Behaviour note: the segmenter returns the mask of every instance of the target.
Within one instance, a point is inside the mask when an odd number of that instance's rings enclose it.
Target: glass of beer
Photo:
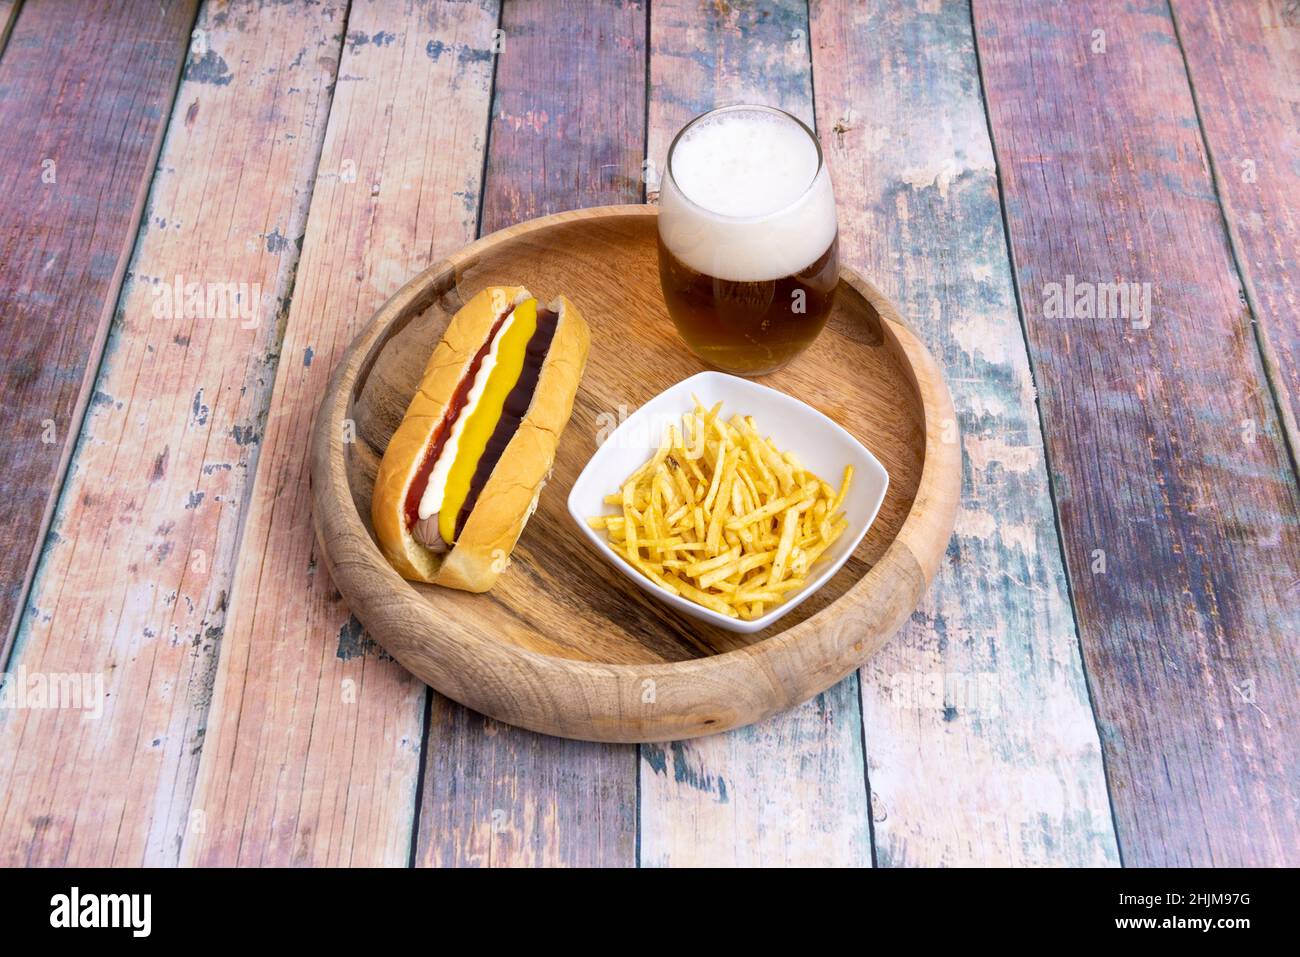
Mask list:
[[[696,117],[679,132],[670,147],[660,192],[658,226],[660,277],[668,312],[686,343],[702,360],[723,371],[752,376],[772,372],[788,363],[813,342],[828,320],[838,279],[837,221],[831,181],[816,136],[799,118],[768,106],[742,105],[721,108]]]

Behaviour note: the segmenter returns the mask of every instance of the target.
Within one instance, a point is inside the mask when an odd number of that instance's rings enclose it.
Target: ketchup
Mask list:
[[[434,433],[407,493],[404,512],[407,529],[413,527],[419,520],[419,505],[427,486],[429,478],[457,418],[466,405],[477,374],[494,341],[499,330],[515,308],[512,304],[495,323],[481,348],[474,357],[467,371],[458,384]]]

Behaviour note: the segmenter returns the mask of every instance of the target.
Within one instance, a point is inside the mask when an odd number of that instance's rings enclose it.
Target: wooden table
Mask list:
[[[1174,0],[1170,6],[1092,2],[829,2],[324,0],[317,5],[183,0],[0,0],[0,397],[5,519],[0,534],[0,595],[11,706],[0,709],[0,861],[9,864],[878,864],[1300,864],[1300,567],[1298,242],[1300,194],[1300,14],[1285,0]],[[546,738],[493,723],[431,692],[397,667],[352,619],[315,557],[304,465],[308,426],[333,362],[370,313],[416,271],[481,233],[554,210],[644,200],[647,169],[690,115],[735,99],[776,103],[816,124],[833,169],[845,257],[894,298],[943,365],[961,418],[965,495],[944,571],[906,629],[859,673],[794,711],[736,733],[654,746],[603,746]],[[86,675],[92,711],[14,705],[13,690]]]

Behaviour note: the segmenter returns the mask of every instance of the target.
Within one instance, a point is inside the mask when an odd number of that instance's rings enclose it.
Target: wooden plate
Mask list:
[[[782,371],[759,380],[809,402],[856,435],[887,467],[891,481],[880,516],[851,559],[826,586],[766,632],[739,636],[678,615],[608,567],[573,525],[564,505],[572,482],[619,415],[705,367],[682,345],[665,311],[658,280],[655,207],[614,205],[549,216],[491,234],[415,277],[378,311],[335,369],[315,424],[310,458],[316,534],[331,577],[355,615],[394,658],[441,693],[501,721],[564,737],[625,742],[681,739],[742,726],[798,704],[837,682],[877,650],[908,619],[938,566],[953,528],[960,476],[960,455],[950,394],[932,358],[876,288],[844,268],[832,318],[815,345]],[[477,291],[489,284],[524,284],[544,301],[562,292],[577,304],[593,330],[590,360],[549,482],[506,571],[490,593],[478,595],[404,582],[383,559],[370,534],[369,501],[379,459],[450,316]]]

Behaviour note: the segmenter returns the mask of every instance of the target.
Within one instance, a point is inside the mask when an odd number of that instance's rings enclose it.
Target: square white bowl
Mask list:
[[[754,633],[767,627],[792,610],[827,582],[852,554],[876,518],[888,486],[888,473],[874,455],[838,424],[804,402],[750,380],[718,372],[703,372],[677,383],[638,408],[603,441],[576,480],[568,497],[568,509],[574,521],[604,557],[644,590],[687,615],[735,632]],[[838,488],[846,464],[854,467],[854,478],[842,507],[849,525],[836,542],[812,565],[808,582],[759,618],[748,621],[727,616],[670,593],[639,572],[609,547],[605,531],[591,528],[587,520],[592,516],[618,514],[621,509],[604,503],[604,496],[618,492],[625,479],[657,451],[665,424],[681,424],[681,416],[693,408],[693,395],[707,408],[721,400],[723,417],[737,414],[753,416],[761,433],[771,436],[781,450],[794,452],[804,466]]]

